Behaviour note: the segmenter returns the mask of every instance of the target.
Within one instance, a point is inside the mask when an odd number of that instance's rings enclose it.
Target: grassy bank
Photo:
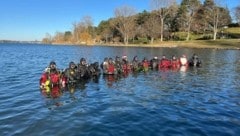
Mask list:
[[[87,46],[120,46],[137,47],[166,47],[173,48],[177,47],[190,48],[206,48],[223,49],[236,49],[240,50],[240,39],[222,39],[218,40],[200,40],[182,41],[167,41],[159,42],[152,44],[131,44],[125,45],[120,43],[118,44],[110,44],[112,43],[106,44],[90,44]],[[87,45],[85,44],[81,44],[63,43],[53,43],[51,44],[58,45]]]
[[[126,45],[122,44],[101,44],[104,46],[125,46],[142,47],[168,47],[172,48],[177,47],[194,48],[207,48],[224,49],[240,49],[240,39],[221,39],[219,40],[200,40],[182,41],[168,41],[160,42],[152,44],[130,44]]]
[[[227,28],[222,30],[222,36],[226,39],[210,40],[198,40],[196,39],[200,39],[204,36],[201,34],[197,35],[193,35],[192,33],[191,38],[193,40],[187,41],[171,41],[157,42],[153,44],[131,44],[127,45],[121,44],[105,44],[108,46],[126,46],[145,47],[179,47],[198,48],[207,48],[226,49],[240,49],[240,27],[234,27],[232,28]],[[183,40],[186,38],[186,33],[179,32],[181,33],[177,33],[178,37]],[[232,37],[234,39],[231,39]],[[229,37],[230,39],[228,39]]]
[[[182,41],[176,42],[176,46],[181,47],[199,48],[208,48],[225,49],[240,49],[240,39],[222,39],[218,40],[200,40],[186,41]]]

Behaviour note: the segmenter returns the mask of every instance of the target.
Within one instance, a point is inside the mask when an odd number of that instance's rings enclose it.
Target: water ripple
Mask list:
[[[0,73],[0,108],[0,135],[8,136],[13,135],[103,135],[136,135],[140,136],[155,135],[194,135],[198,136],[219,135],[237,135],[240,131],[240,96],[239,73],[240,69],[239,64],[240,56],[239,51],[229,50],[194,49],[162,48],[137,48],[101,47],[95,46],[91,47],[83,46],[23,45],[14,44],[12,45],[1,45],[2,49],[0,56],[1,60],[0,65],[4,67]],[[126,53],[130,58],[136,54],[139,54],[139,58],[144,57],[150,58],[154,55],[171,54],[175,53],[178,56],[184,53],[190,56],[193,52],[197,53],[203,60],[203,67],[182,69],[178,71],[151,71],[146,73],[132,74],[126,77],[118,78],[104,78],[102,75],[98,83],[91,82],[84,84],[78,85],[74,91],[63,91],[59,98],[52,98],[43,96],[38,87],[38,81],[41,74],[46,65],[52,60],[57,61],[57,66],[61,69],[66,67],[70,61],[79,62],[80,57],[89,56],[89,62],[97,61],[101,62],[107,53],[112,57]]]

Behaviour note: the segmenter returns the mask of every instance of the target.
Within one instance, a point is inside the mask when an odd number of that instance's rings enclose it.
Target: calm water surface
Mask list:
[[[192,49],[178,48],[137,48],[115,47],[107,47],[65,46],[41,45],[19,44],[0,44],[0,64],[1,68],[0,77],[0,136],[23,135],[40,135],[44,136],[49,135],[88,135],[92,136],[101,135],[132,135],[136,136],[159,135],[187,135],[191,136],[196,135],[218,135],[216,136],[240,135],[240,54],[239,50]],[[41,73],[51,60],[55,60],[59,69],[65,69],[70,61],[78,63],[81,57],[86,57],[88,62],[92,62],[96,61],[101,62],[106,57],[110,57],[128,55],[129,59],[136,55],[141,59],[144,57],[151,58],[165,54],[169,57],[174,54],[178,56],[185,54],[190,57],[193,53],[197,53],[201,58],[203,62],[203,67],[199,68],[175,71],[151,71],[147,73],[131,74],[129,76],[116,79],[101,76],[98,83],[91,82],[77,86],[75,90],[63,92],[60,97],[54,99],[43,96],[40,92],[38,84]]]

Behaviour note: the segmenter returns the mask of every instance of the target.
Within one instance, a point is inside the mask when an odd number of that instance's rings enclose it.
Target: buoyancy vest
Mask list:
[[[157,59],[153,59],[150,61],[150,65],[152,69],[157,69],[158,67],[158,60]]]
[[[172,68],[176,68],[180,67],[180,63],[178,59],[174,60],[172,60],[171,64]]]
[[[89,69],[88,71],[88,66],[86,65],[79,64],[77,69],[78,79],[82,79],[80,78],[85,79],[90,77]]]
[[[149,64],[148,61],[144,61],[143,63],[143,67],[146,68],[148,68]]]
[[[132,61],[132,70],[134,71],[138,69],[138,62],[136,61]]]
[[[43,73],[41,76],[40,81],[40,85],[45,85],[45,84],[48,79],[47,73]]]
[[[71,76],[74,76],[75,74],[75,70],[73,69],[69,69],[69,72]]]
[[[201,66],[201,61],[197,58],[192,58],[189,62],[189,66],[192,66],[197,67]]]
[[[128,63],[124,63],[122,66],[123,72],[126,73],[130,72],[131,68],[129,64]]]
[[[57,86],[53,86],[51,89],[51,94],[52,98],[59,98],[57,97],[61,96],[61,92],[59,87]]]
[[[76,69],[69,68],[67,69],[66,70],[64,74],[64,77],[62,77],[62,81],[66,82],[64,83],[73,82],[74,80],[74,83],[77,78],[77,73]]]
[[[59,80],[60,78],[58,73],[56,72],[52,73],[43,73],[41,76],[40,80],[40,84],[44,83],[48,80],[52,81],[51,82],[51,83],[55,83],[54,84],[58,82],[59,82]]]
[[[114,64],[109,64],[108,67],[108,74],[114,74],[115,70],[115,68]]]
[[[148,61],[143,61],[142,63],[143,69],[144,71],[148,71],[149,65]]]
[[[181,56],[180,61],[181,66],[187,66],[188,64],[187,58],[183,57],[182,58]]]
[[[102,68],[104,73],[107,73],[108,71],[108,62],[103,62],[101,65]]]
[[[160,62],[159,68],[170,68],[171,66],[171,61],[167,59],[162,59]]]
[[[59,85],[60,81],[60,77],[58,73],[46,73],[46,72],[42,74],[40,80],[40,87],[41,89],[45,89],[46,92],[48,92],[52,89],[49,88],[55,86]]]
[[[57,73],[50,73],[49,75],[51,83],[55,85],[59,83],[60,77],[59,79],[59,74]]]

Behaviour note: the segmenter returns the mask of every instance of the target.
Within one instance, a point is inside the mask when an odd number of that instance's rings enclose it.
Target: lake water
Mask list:
[[[240,50],[232,50],[200,49],[174,48],[140,48],[128,47],[72,46],[40,45],[28,44],[0,44],[0,64],[1,68],[0,77],[0,135],[4,136],[19,135],[28,136],[42,135],[40,136],[55,135],[69,136],[80,135],[88,135],[92,136],[101,135],[111,135],[115,136],[120,135],[142,136],[155,135],[187,135],[192,136],[213,135],[220,136],[240,135]],[[101,75],[98,84],[91,81],[85,84],[77,86],[74,90],[64,92],[57,98],[48,98],[41,94],[39,87],[39,79],[43,70],[49,63],[52,60],[56,61],[58,68],[63,69],[67,67],[70,60],[78,63],[81,57],[85,57],[88,62],[102,62],[105,57],[111,57],[127,55],[130,61],[137,54],[139,59],[146,57],[150,59],[154,56],[161,56],[164,54],[168,57],[175,55],[179,56],[185,53],[189,58],[193,53],[197,53],[203,62],[203,67],[199,68],[194,68],[182,69],[178,71],[150,71],[146,73],[131,74],[126,77],[116,79],[109,77],[105,78]]]

